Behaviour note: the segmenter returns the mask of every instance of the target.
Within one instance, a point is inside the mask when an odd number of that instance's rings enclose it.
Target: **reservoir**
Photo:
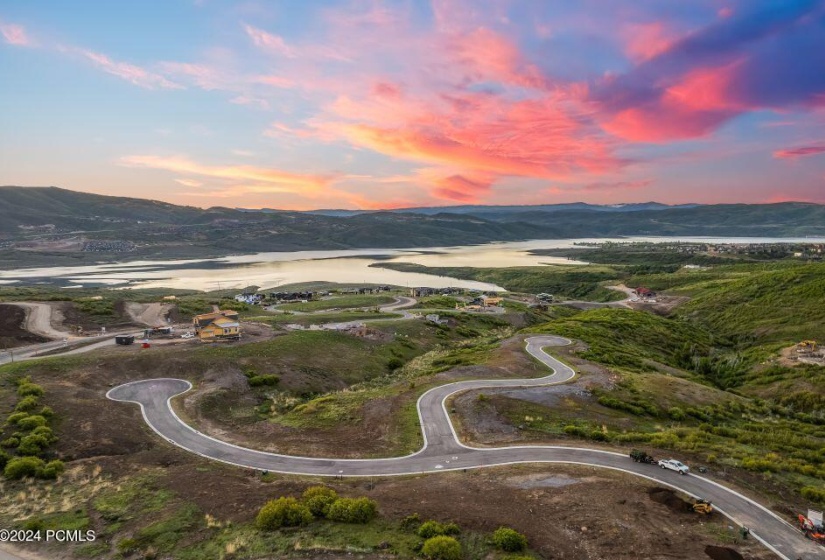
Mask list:
[[[560,239],[494,243],[481,245],[406,249],[389,249],[383,248],[323,251],[268,252],[208,259],[186,260],[138,261],[69,267],[46,267],[0,271],[0,285],[48,283],[65,287],[104,286],[123,288],[170,288],[203,290],[238,289],[251,285],[268,289],[289,284],[321,281],[352,284],[386,284],[403,286],[456,287],[498,292],[501,287],[491,284],[436,275],[395,271],[371,265],[383,263],[414,263],[430,267],[480,267],[552,266],[563,265],[587,266],[586,262],[557,257],[537,255],[532,251],[545,249],[570,248],[582,243],[625,242],[780,243],[824,243],[822,238],[778,238],[630,237],[623,238]]]

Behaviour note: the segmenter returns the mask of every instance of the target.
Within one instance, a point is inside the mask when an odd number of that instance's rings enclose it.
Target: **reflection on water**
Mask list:
[[[292,283],[321,281],[358,284],[365,283],[407,286],[454,287],[487,290],[501,290],[496,285],[433,275],[401,272],[369,266],[377,262],[408,262],[434,267],[495,267],[536,266],[552,264],[587,264],[562,258],[534,255],[533,250],[573,247],[575,243],[616,241],[627,242],[638,241],[736,243],[825,242],[817,238],[652,238],[638,237],[619,239],[583,239],[537,240],[522,242],[494,243],[484,245],[412,249],[370,249],[326,251],[273,252],[211,259],[164,261],[137,261],[87,266],[39,268],[0,271],[0,284],[23,280],[46,279],[69,286],[86,285],[102,285],[140,287],[158,287],[205,290],[242,288],[251,285],[269,288]]]

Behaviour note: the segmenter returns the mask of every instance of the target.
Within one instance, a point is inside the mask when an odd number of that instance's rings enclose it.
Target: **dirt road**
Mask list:
[[[33,302],[7,302],[8,304],[17,306],[26,310],[25,330],[41,336],[54,339],[61,339],[71,336],[68,332],[59,330],[54,327],[52,322],[55,311],[49,304]]]

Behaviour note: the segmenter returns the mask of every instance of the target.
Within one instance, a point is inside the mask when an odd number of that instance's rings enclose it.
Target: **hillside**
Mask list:
[[[0,187],[0,265],[10,268],[49,264],[55,265],[146,258],[190,258],[254,252],[362,248],[394,248],[447,246],[536,239],[639,235],[728,236],[804,236],[825,235],[825,206],[797,203],[764,205],[668,206],[654,203],[602,206],[573,204],[520,207],[469,206],[356,213],[334,211],[326,212],[251,211],[217,207],[204,209],[136,198],[103,196],[50,187],[6,187]]]

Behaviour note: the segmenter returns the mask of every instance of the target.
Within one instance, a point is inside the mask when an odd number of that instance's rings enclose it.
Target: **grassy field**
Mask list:
[[[296,324],[304,326],[331,323],[357,321],[377,321],[401,318],[400,314],[371,311],[364,312],[359,310],[351,310],[341,312],[315,313],[304,315],[288,313],[265,315],[250,315],[247,320],[265,323],[276,326],[288,324]]]
[[[372,265],[396,270],[447,276],[496,284],[512,292],[535,294],[544,292],[568,299],[578,299],[596,301],[611,301],[624,298],[621,294],[606,288],[601,284],[616,282],[622,275],[619,271],[607,266],[564,266],[554,265],[530,267],[495,268],[447,267],[427,267],[422,265],[407,263],[381,263]]]
[[[285,303],[280,305],[279,309],[286,311],[309,312],[322,311],[332,309],[354,308],[373,307],[393,302],[395,298],[391,296],[383,294],[377,295],[354,295],[334,296],[327,299],[315,300],[304,303]]]

